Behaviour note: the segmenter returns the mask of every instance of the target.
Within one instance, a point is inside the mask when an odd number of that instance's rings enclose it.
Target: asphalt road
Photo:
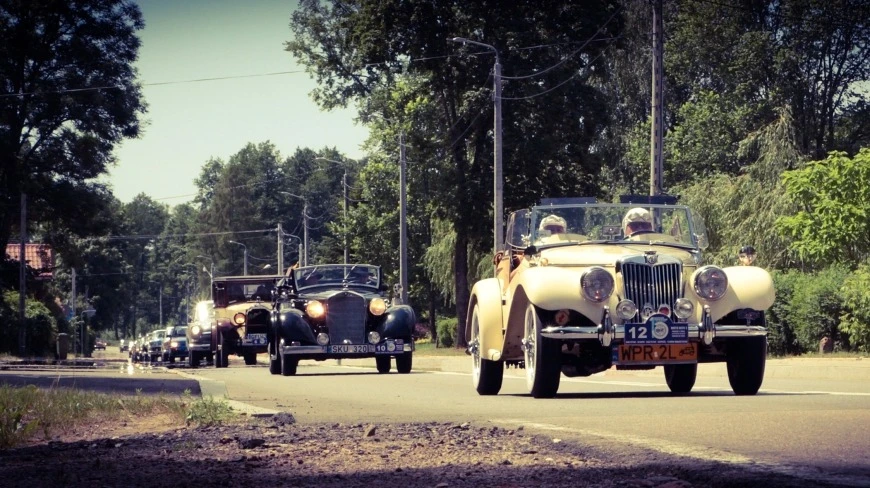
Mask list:
[[[641,372],[609,372],[587,378],[563,378],[559,393],[555,399],[534,399],[527,395],[522,370],[507,370],[501,394],[485,398],[474,392],[465,357],[452,361],[451,371],[415,371],[408,375],[375,373],[374,360],[354,361],[301,362],[296,377],[270,375],[262,357],[261,364],[246,367],[239,358],[227,368],[172,369],[116,365],[105,371],[43,373],[0,371],[0,382],[13,377],[22,382],[34,377],[79,378],[71,381],[84,388],[85,379],[103,376],[126,389],[135,388],[178,393],[185,390],[205,395],[224,396],[235,404],[292,412],[300,423],[464,422],[491,423],[509,428],[521,425],[563,439],[572,439],[606,448],[630,445],[664,455],[710,460],[842,486],[870,486],[870,381],[833,373],[819,375],[819,367],[803,368],[805,374],[783,374],[784,368],[772,368],[757,396],[739,397],[732,394],[726,378],[711,368],[700,374],[692,395],[671,396],[660,370]],[[414,363],[425,364],[422,357]]]
[[[714,375],[700,376],[691,396],[671,396],[660,370],[649,372],[612,372],[587,378],[563,378],[557,398],[536,400],[527,395],[523,371],[509,370],[499,396],[481,397],[473,389],[469,372],[414,372],[410,375],[376,374],[372,359],[371,366],[360,360],[339,366],[333,361],[318,363],[303,360],[295,377],[270,376],[265,365],[245,366],[235,362],[229,369],[202,369],[182,373],[189,378],[200,379],[204,394],[226,394],[228,398],[264,408],[291,411],[300,422],[488,422],[507,427],[522,425],[563,438],[577,438],[605,445],[629,444],[665,454],[722,462],[848,486],[870,486],[870,383],[847,379],[767,378],[758,396],[740,397],[733,395],[726,378]]]

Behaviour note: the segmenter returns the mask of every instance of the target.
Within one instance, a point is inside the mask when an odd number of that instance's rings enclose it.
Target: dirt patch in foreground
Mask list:
[[[297,424],[289,413],[265,419],[253,419],[242,425],[190,428],[165,426],[143,418],[141,425],[129,420],[80,433],[78,439],[67,437],[22,448],[0,451],[0,479],[13,480],[16,487],[73,486],[124,486],[128,487],[229,486],[337,487],[390,486],[440,488],[482,486],[506,487],[573,486],[679,488],[741,486],[818,486],[793,478],[752,472],[728,466],[670,457],[624,447],[594,448],[578,440],[556,439],[519,428],[512,430],[486,425],[431,423],[376,425],[350,424],[309,425]]]

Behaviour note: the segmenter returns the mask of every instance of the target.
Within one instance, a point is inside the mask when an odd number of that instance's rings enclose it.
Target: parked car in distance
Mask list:
[[[192,368],[198,367],[202,360],[206,359],[207,363],[213,363],[213,349],[214,309],[213,300],[198,301],[192,315],[192,319],[188,325],[186,331],[186,335],[188,351],[188,366]]]
[[[188,326],[171,326],[166,328],[165,332],[165,336],[163,340],[162,361],[174,364],[176,359],[186,359],[188,355],[187,337],[186,336]]]
[[[329,264],[299,267],[278,283],[269,339],[270,373],[288,376],[296,374],[299,361],[305,359],[316,360],[373,357],[379,373],[389,373],[391,366],[391,358],[395,358],[397,372],[404,374],[411,373],[414,344],[412,333],[417,318],[411,306],[392,304],[385,293],[390,289],[382,280],[382,269],[378,266],[363,264]]]
[[[161,358],[163,350],[163,340],[166,334],[166,329],[159,329],[153,331],[148,334],[148,347],[147,352],[148,356],[147,359],[152,363]]]
[[[745,261],[739,266],[704,265],[702,253],[707,244],[703,222],[687,206],[677,205],[674,197],[625,196],[620,204],[599,203],[593,198],[543,200],[540,205],[512,213],[507,220],[505,244],[495,255],[496,277],[477,281],[470,295],[466,336],[473,361],[472,376],[475,389],[482,395],[496,395],[501,388],[504,365],[524,367],[528,392],[535,398],[556,396],[562,373],[568,377],[587,376],[610,369],[653,369],[662,365],[666,382],[672,393],[687,394],[694,387],[698,363],[725,362],[732,391],[739,395],[755,395],[763,380],[767,348],[765,312],[774,302],[773,282],[768,272]]]
[[[281,276],[263,275],[236,276],[216,277],[213,281],[213,293],[215,322],[214,329],[216,333],[212,335],[212,347],[215,357],[215,366],[219,368],[228,367],[230,358],[234,355],[242,357],[246,365],[256,365],[257,354],[267,352],[272,306],[272,291]]]
[[[107,342],[103,340],[99,339],[98,338],[95,342],[94,349],[97,350],[106,350],[107,344]]]

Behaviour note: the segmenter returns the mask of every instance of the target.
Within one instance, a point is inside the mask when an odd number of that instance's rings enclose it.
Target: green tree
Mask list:
[[[445,47],[447,39],[463,35],[491,44],[499,51],[505,71],[504,187],[517,189],[504,195],[506,209],[527,205],[543,195],[556,196],[599,193],[596,178],[601,162],[592,149],[607,109],[588,79],[595,69],[602,43],[583,43],[595,35],[605,37],[616,28],[616,13],[611,2],[512,2],[476,2],[460,4],[445,1],[384,3],[304,0],[292,16],[291,25],[295,38],[286,47],[309,70],[319,86],[311,95],[324,109],[358,102],[364,119],[375,112],[402,129],[412,141],[419,126],[431,130],[418,138],[437,141],[431,152],[416,155],[437,171],[430,197],[438,201],[438,213],[444,216],[456,233],[453,254],[456,309],[460,328],[464,329],[470,285],[468,268],[476,266],[468,248],[491,251],[491,227],[482,227],[479,222],[491,222],[493,139],[489,120],[492,108],[489,76],[493,61],[491,52],[455,44]],[[426,102],[432,109],[428,123],[411,120],[407,106]],[[395,111],[384,100],[396,99]],[[386,145],[395,145],[392,135]]]
[[[30,195],[29,213],[43,220],[58,220],[69,214],[88,215],[90,209],[85,206],[94,187],[85,182],[104,174],[113,160],[112,149],[122,138],[135,137],[140,133],[138,116],[145,108],[132,64],[136,59],[140,42],[135,33],[144,26],[138,6],[123,0],[100,0],[72,3],[49,0],[10,0],[0,2],[0,79],[4,80],[3,92],[0,96],[0,248],[5,248],[18,214],[18,196],[22,191]]]
[[[805,167],[784,173],[782,177],[787,195],[799,204],[799,209],[796,213],[782,216],[777,222],[778,231],[793,239],[792,247],[801,257],[820,266],[835,263],[843,263],[853,269],[864,260],[870,250],[870,242],[867,238],[870,232],[870,150],[864,147],[853,159],[841,152],[831,152],[826,159],[809,162]]]

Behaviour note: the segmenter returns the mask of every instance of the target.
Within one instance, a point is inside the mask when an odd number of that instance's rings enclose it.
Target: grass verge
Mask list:
[[[20,387],[0,385],[0,449],[11,448],[41,437],[46,440],[60,434],[71,432],[78,428],[122,419],[128,416],[142,416],[167,414],[188,425],[215,425],[232,421],[237,416],[225,401],[212,399],[193,399],[188,391],[180,397],[107,394],[64,388],[41,389],[31,385]]]
[[[417,354],[429,356],[466,356],[465,349],[453,347],[437,347],[436,349],[434,342],[428,341],[430,342],[415,342],[415,353]]]

